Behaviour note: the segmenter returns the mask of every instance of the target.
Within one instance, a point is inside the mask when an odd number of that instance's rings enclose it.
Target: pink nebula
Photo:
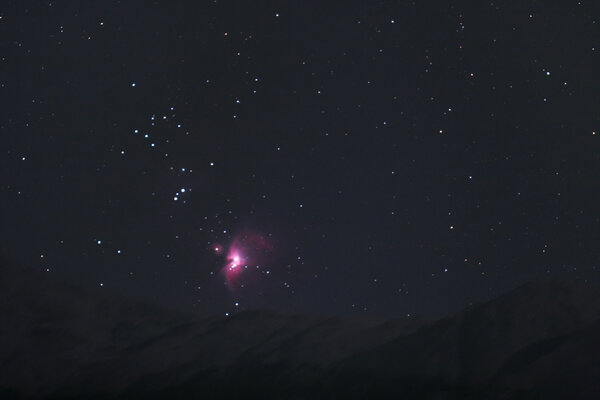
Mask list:
[[[272,243],[261,234],[254,232],[245,232],[236,236],[230,246],[227,255],[227,263],[224,268],[224,272],[228,283],[232,288],[241,284],[242,275],[245,271],[258,269],[263,264],[270,261],[273,249]]]

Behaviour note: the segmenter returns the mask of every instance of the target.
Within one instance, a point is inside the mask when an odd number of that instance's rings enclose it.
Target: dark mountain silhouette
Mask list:
[[[245,311],[230,317],[205,318],[183,315],[154,306],[132,302],[99,290],[87,290],[49,279],[46,275],[2,261],[0,268],[0,397],[7,398],[276,398],[302,399],[323,398],[451,398],[510,399],[514,398],[577,399],[600,398],[600,295],[589,287],[550,281],[527,284],[491,301],[476,305],[454,316],[430,323],[417,323],[412,320],[377,322],[263,311]]]

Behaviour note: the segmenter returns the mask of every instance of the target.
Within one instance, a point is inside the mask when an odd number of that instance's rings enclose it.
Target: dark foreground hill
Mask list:
[[[44,275],[2,262],[0,268],[0,398],[180,398],[199,399],[228,398],[319,399],[351,398],[510,399],[600,399],[600,296],[591,288],[549,281],[524,285],[496,299],[473,307],[452,317],[432,323],[418,325],[409,321],[379,323],[261,311],[247,311],[228,317],[201,318],[181,315],[156,307],[131,302],[47,279]]]

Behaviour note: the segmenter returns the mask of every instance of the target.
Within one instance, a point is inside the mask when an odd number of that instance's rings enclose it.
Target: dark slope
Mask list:
[[[261,311],[246,311],[231,317],[200,318],[181,315],[156,307],[129,302],[101,291],[85,291],[74,286],[50,280],[46,275],[1,262],[0,271],[0,395],[66,398],[113,397],[132,398],[256,398],[378,398],[402,396],[417,398],[565,398],[597,398],[600,373],[600,300],[597,293],[589,288],[548,281],[524,285],[496,299],[470,308],[450,318],[422,326],[406,321],[379,323]]]
[[[314,381],[320,374],[314,372],[357,351],[365,351],[415,329],[412,322],[384,323],[349,321],[343,319],[286,314],[269,311],[246,311],[229,318],[223,317],[203,318],[184,316],[156,307],[134,303],[97,291],[85,291],[75,286],[53,281],[43,274],[3,262],[0,268],[1,317],[0,336],[0,386],[28,395],[49,395],[55,393],[81,395],[92,393],[114,395],[135,387],[139,394],[170,388],[209,371],[221,373],[244,366],[287,365],[286,369],[279,368],[278,373]]]
[[[583,398],[599,398],[600,386],[600,320],[596,320],[593,324],[572,333],[535,342],[513,355],[505,364],[493,381],[496,386],[541,394],[545,398],[571,398],[571,393],[577,393]]]
[[[134,344],[144,343],[166,333],[173,325],[182,323],[186,318],[148,305],[116,300],[100,291],[83,290],[73,285],[53,281],[37,271],[21,268],[4,261],[0,267],[0,314],[2,322],[0,326],[0,356],[1,362],[0,386],[17,388],[24,393],[49,393],[62,383],[81,373],[89,365],[103,363],[118,358]]]
[[[469,384],[479,384],[492,378],[513,354],[536,342],[574,332],[600,319],[600,295],[589,288],[552,281],[544,281],[524,285],[496,299],[473,307],[452,317],[444,319],[411,335],[400,337],[373,351],[348,359],[341,368],[361,369],[363,365],[373,365],[378,375],[415,374],[428,377],[438,377],[452,383]]]

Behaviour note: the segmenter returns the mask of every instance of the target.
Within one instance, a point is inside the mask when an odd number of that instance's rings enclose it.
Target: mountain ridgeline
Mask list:
[[[100,290],[88,290],[50,279],[46,275],[2,261],[0,267],[0,397],[4,399],[46,398],[67,399],[85,398],[110,399],[152,398],[217,399],[247,398],[282,399],[391,398],[450,399],[593,399],[600,398],[600,297],[594,288],[550,280],[525,284],[493,300],[473,306],[455,315],[435,322],[419,323],[411,319],[383,322],[372,322],[259,310],[241,312],[230,317],[197,317],[123,299]]]

